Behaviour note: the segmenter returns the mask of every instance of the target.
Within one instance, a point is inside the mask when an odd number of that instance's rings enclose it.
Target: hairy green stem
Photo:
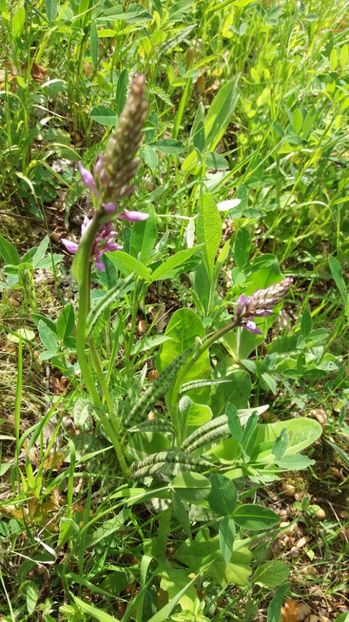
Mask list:
[[[90,261],[94,242],[98,231],[104,219],[97,213],[92,220],[80,244],[77,269],[79,284],[79,304],[77,322],[77,334],[76,345],[77,353],[82,379],[93,402],[100,420],[111,440],[121,468],[124,476],[127,477],[129,472],[124,456],[122,448],[111,420],[104,412],[102,402],[97,390],[89,362],[85,351],[87,332],[88,315],[90,310],[90,274],[91,270]],[[90,349],[93,366],[99,381],[103,395],[105,399],[110,416],[112,417],[114,409],[113,405],[94,344],[89,340]]]

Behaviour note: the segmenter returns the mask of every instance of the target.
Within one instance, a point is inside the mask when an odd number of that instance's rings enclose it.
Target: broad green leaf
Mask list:
[[[216,255],[220,245],[222,233],[222,223],[221,218],[215,203],[211,195],[207,193],[202,193],[196,227],[197,241],[204,246],[202,250],[209,275],[212,277]]]
[[[118,115],[120,115],[125,105],[127,97],[128,77],[128,73],[127,69],[123,69],[119,74],[117,83],[115,100],[116,98],[116,111]]]
[[[259,531],[275,527],[279,523],[280,519],[278,515],[269,509],[255,504],[244,504],[236,509],[233,513],[232,517],[237,525],[244,529],[252,531]]]
[[[38,267],[40,264],[46,253],[48,246],[49,242],[49,238],[50,237],[46,236],[45,237],[41,242],[32,257],[31,261],[33,265],[34,268]]]
[[[189,578],[187,570],[180,568],[174,568],[167,563],[164,571],[160,571],[161,580],[160,587],[168,593],[170,599],[176,596],[179,590],[187,586]],[[182,609],[188,611],[192,609],[194,601],[197,599],[197,595],[194,584],[189,588],[187,588],[184,594],[178,602]]]
[[[208,497],[208,501],[211,508],[215,513],[221,516],[230,516],[236,506],[237,498],[237,492],[235,486],[232,481],[225,477],[225,476],[218,473],[214,473],[210,475],[211,491]]]
[[[191,403],[186,413],[185,423],[187,428],[192,427],[198,427],[205,424],[212,419],[212,412],[210,407],[205,404],[201,404],[193,402]]]
[[[311,314],[309,310],[309,308],[306,308],[303,313],[302,315],[301,322],[301,332],[303,337],[307,337],[311,331],[312,327],[312,321]]]
[[[99,45],[98,32],[95,19],[91,21],[90,34],[90,45],[91,57],[92,63],[94,68],[97,69],[98,63],[98,57]]]
[[[211,577],[224,589],[228,584],[232,584],[240,586],[248,585],[250,576],[252,573],[250,566],[244,564],[232,563],[233,562],[226,563],[223,561],[215,561],[210,567],[208,571]]]
[[[18,4],[16,9],[15,9],[12,17],[11,28],[12,34],[14,38],[18,38],[22,35],[25,23],[26,15],[25,7]]]
[[[25,588],[26,602],[27,610],[29,614],[32,614],[35,610],[39,595],[39,589],[37,585],[32,581],[29,581],[25,583]]]
[[[218,378],[231,381],[226,383],[218,385],[217,388],[212,405],[212,409],[215,415],[219,415],[224,412],[227,403],[234,404],[239,409],[246,408],[251,392],[251,381],[250,376],[247,372],[242,370],[231,372],[226,373],[222,364]]]
[[[80,611],[87,614],[100,622],[121,622],[116,618],[96,607],[83,601],[83,600],[72,594],[72,598],[73,598]]]
[[[151,277],[152,282],[169,279],[174,277],[181,267],[197,252],[197,247],[192,248],[179,251],[170,257],[156,269],[154,271]]]
[[[276,461],[277,466],[282,469],[289,470],[302,470],[307,468],[315,463],[315,461],[308,458],[307,456],[298,453],[291,456],[284,456],[280,459]]]
[[[154,142],[152,142],[150,146],[157,149],[162,152],[166,154],[172,155],[176,155],[180,154],[183,150],[183,145],[181,141],[174,139],[161,139]]]
[[[236,265],[240,268],[243,268],[248,261],[250,251],[251,247],[251,238],[249,233],[247,229],[238,229],[235,239],[234,248],[234,257]]]
[[[89,547],[94,546],[99,542],[108,537],[119,530],[124,524],[128,518],[130,513],[129,509],[124,507],[116,516],[103,522],[101,526],[93,532],[91,537],[89,538],[88,545]]]
[[[187,583],[182,589],[178,591],[176,595],[163,607],[153,616],[147,622],[167,622],[173,610],[182,597],[186,592],[193,584],[197,577],[195,576],[192,580]]]
[[[151,281],[151,273],[149,269],[134,257],[123,251],[115,251],[107,253],[107,255],[111,262],[123,273],[127,275],[134,273],[138,277],[146,281]]]
[[[289,584],[285,584],[278,587],[276,590],[272,600],[268,608],[267,615],[267,622],[280,622],[281,614],[281,610],[284,598],[289,588]]]
[[[330,55],[330,69],[333,73],[336,69],[338,64],[338,53],[336,48],[333,48]]]
[[[348,303],[348,293],[345,281],[344,281],[342,269],[341,265],[337,258],[333,257],[329,257],[328,261],[331,270],[332,276],[335,282],[345,305]]]
[[[211,488],[210,480],[204,476],[198,473],[190,471],[184,471],[176,476],[172,483],[172,487],[180,499],[181,499],[189,503],[194,503],[206,498],[210,494]]]
[[[301,109],[298,108],[293,111],[292,117],[292,121],[293,131],[294,131],[296,135],[300,135],[303,125],[303,115]]]
[[[233,546],[235,538],[235,525],[234,520],[227,516],[222,518],[219,524],[219,534],[220,550],[222,554],[225,563],[229,562],[231,558],[233,550]]]
[[[47,17],[50,24],[56,18],[57,14],[57,0],[45,0],[45,2]]]
[[[15,246],[0,234],[0,255],[4,261],[5,264],[19,265],[20,261],[20,257]]]
[[[46,323],[40,320],[38,324],[38,330],[40,339],[43,344],[51,354],[55,354],[58,351],[57,338],[56,334],[48,327]]]
[[[288,579],[290,572],[290,567],[286,563],[281,560],[273,560],[271,561],[267,561],[257,568],[253,576],[253,583],[257,583],[262,586],[273,588],[278,586],[282,584]]]
[[[19,343],[20,340],[29,341],[29,342],[34,340],[35,338],[35,334],[31,329],[27,328],[23,327],[25,328],[18,328],[15,332],[8,334],[7,338],[9,342],[15,343]]]
[[[134,223],[131,233],[130,242],[130,254],[135,257],[141,262],[146,262],[151,257],[156,241],[157,233],[155,213],[154,207],[150,206],[148,210],[149,216],[147,220]]]
[[[343,613],[338,617],[336,618],[334,622],[349,622],[349,612],[347,613]]]
[[[101,125],[110,127],[111,126],[115,126],[117,119],[117,117],[113,111],[109,107],[102,105],[96,105],[92,110],[90,114],[92,119],[96,122]]]
[[[57,335],[62,339],[64,339],[72,334],[74,327],[75,319],[75,315],[73,305],[69,302],[62,310],[57,320],[56,325]]]
[[[242,438],[242,426],[240,418],[238,414],[237,408],[232,404],[228,404],[226,409],[226,413],[228,420],[228,427],[233,439],[240,443]]]
[[[284,429],[287,431],[289,439],[288,446],[284,457],[295,455],[314,443],[321,435],[322,431],[321,424],[312,419],[304,417],[299,417],[293,419],[266,424],[259,425],[255,445],[255,450],[252,455],[253,460],[258,462],[271,463],[275,462],[275,457],[272,453],[272,448],[276,440]]]
[[[204,130],[206,138],[206,149],[211,152],[215,150],[222,138],[235,108],[238,97],[237,87],[238,83],[238,77],[237,77],[223,84],[214,98],[209,108],[204,124]],[[183,172],[192,172],[196,169],[199,159],[197,151],[194,149],[186,158],[182,165]]]
[[[280,460],[284,455],[286,452],[288,445],[288,433],[286,429],[283,429],[278,437],[274,443],[273,447],[272,448],[272,452],[276,459],[276,460]]]
[[[160,353],[160,369],[163,370],[178,356],[184,353],[185,350],[194,346],[198,337],[201,339],[205,337],[205,331],[199,318],[191,309],[183,308],[176,311],[172,316],[168,324],[165,332],[165,336],[169,337],[170,341],[166,342],[163,346]],[[199,358],[183,379],[183,383],[196,379],[210,378],[210,362],[207,349]],[[197,395],[202,390],[196,389]]]

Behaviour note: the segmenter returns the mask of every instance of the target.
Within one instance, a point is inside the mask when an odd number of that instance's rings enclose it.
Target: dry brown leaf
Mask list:
[[[299,603],[292,599],[287,599],[282,609],[282,615],[281,622],[301,622],[311,613],[311,609],[308,604],[303,603]]]
[[[41,82],[46,79],[47,73],[47,69],[40,65],[35,63],[34,62],[31,68],[31,75],[33,79],[39,82]]]

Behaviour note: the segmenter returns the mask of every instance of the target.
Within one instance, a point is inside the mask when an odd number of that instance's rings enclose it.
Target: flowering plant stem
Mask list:
[[[186,375],[203,353],[212,346],[211,345],[217,341],[227,333],[235,328],[239,325],[239,319],[235,318],[234,320],[213,333],[212,335],[207,336],[193,354],[184,364],[179,371],[171,392],[170,399],[170,410],[176,437],[177,445],[180,446],[182,441],[182,427],[179,420],[178,401],[181,386]]]
[[[96,213],[92,220],[81,241],[76,259],[76,270],[79,286],[79,298],[77,322],[77,331],[76,348],[82,379],[91,398],[96,408],[96,412],[112,443],[124,476],[127,477],[129,472],[121,445],[118,438],[118,432],[111,419],[114,414],[114,410],[112,401],[95,346],[91,338],[89,340],[92,364],[100,385],[101,391],[109,414],[105,414],[103,404],[97,390],[89,361],[86,354],[87,320],[90,309],[90,290],[91,256],[94,242],[98,231],[106,216]]]

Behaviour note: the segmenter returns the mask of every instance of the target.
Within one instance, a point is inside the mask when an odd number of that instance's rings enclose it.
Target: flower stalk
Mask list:
[[[93,340],[87,333],[90,308],[91,268],[91,259],[95,259],[97,270],[105,270],[103,257],[106,252],[121,250],[121,246],[115,242],[116,233],[111,220],[113,213],[122,221],[134,222],[148,219],[147,213],[126,210],[120,211],[117,206],[120,200],[131,195],[135,188],[132,182],[139,163],[135,158],[142,136],[141,132],[147,112],[147,105],[144,99],[145,82],[143,76],[138,76],[132,81],[129,97],[116,129],[109,139],[105,152],[98,157],[93,176],[81,163],[79,167],[82,181],[92,194],[95,211],[91,220],[85,217],[81,230],[82,237],[79,243],[66,239],[62,241],[69,252],[75,255],[72,270],[79,287],[79,294],[76,347],[82,380],[95,406],[99,418],[114,447],[123,475],[127,476],[129,471],[118,435],[118,429],[113,402]],[[101,398],[94,378],[97,378],[102,397]],[[89,357],[86,350],[86,342],[89,346]],[[103,412],[105,403],[107,413]]]

